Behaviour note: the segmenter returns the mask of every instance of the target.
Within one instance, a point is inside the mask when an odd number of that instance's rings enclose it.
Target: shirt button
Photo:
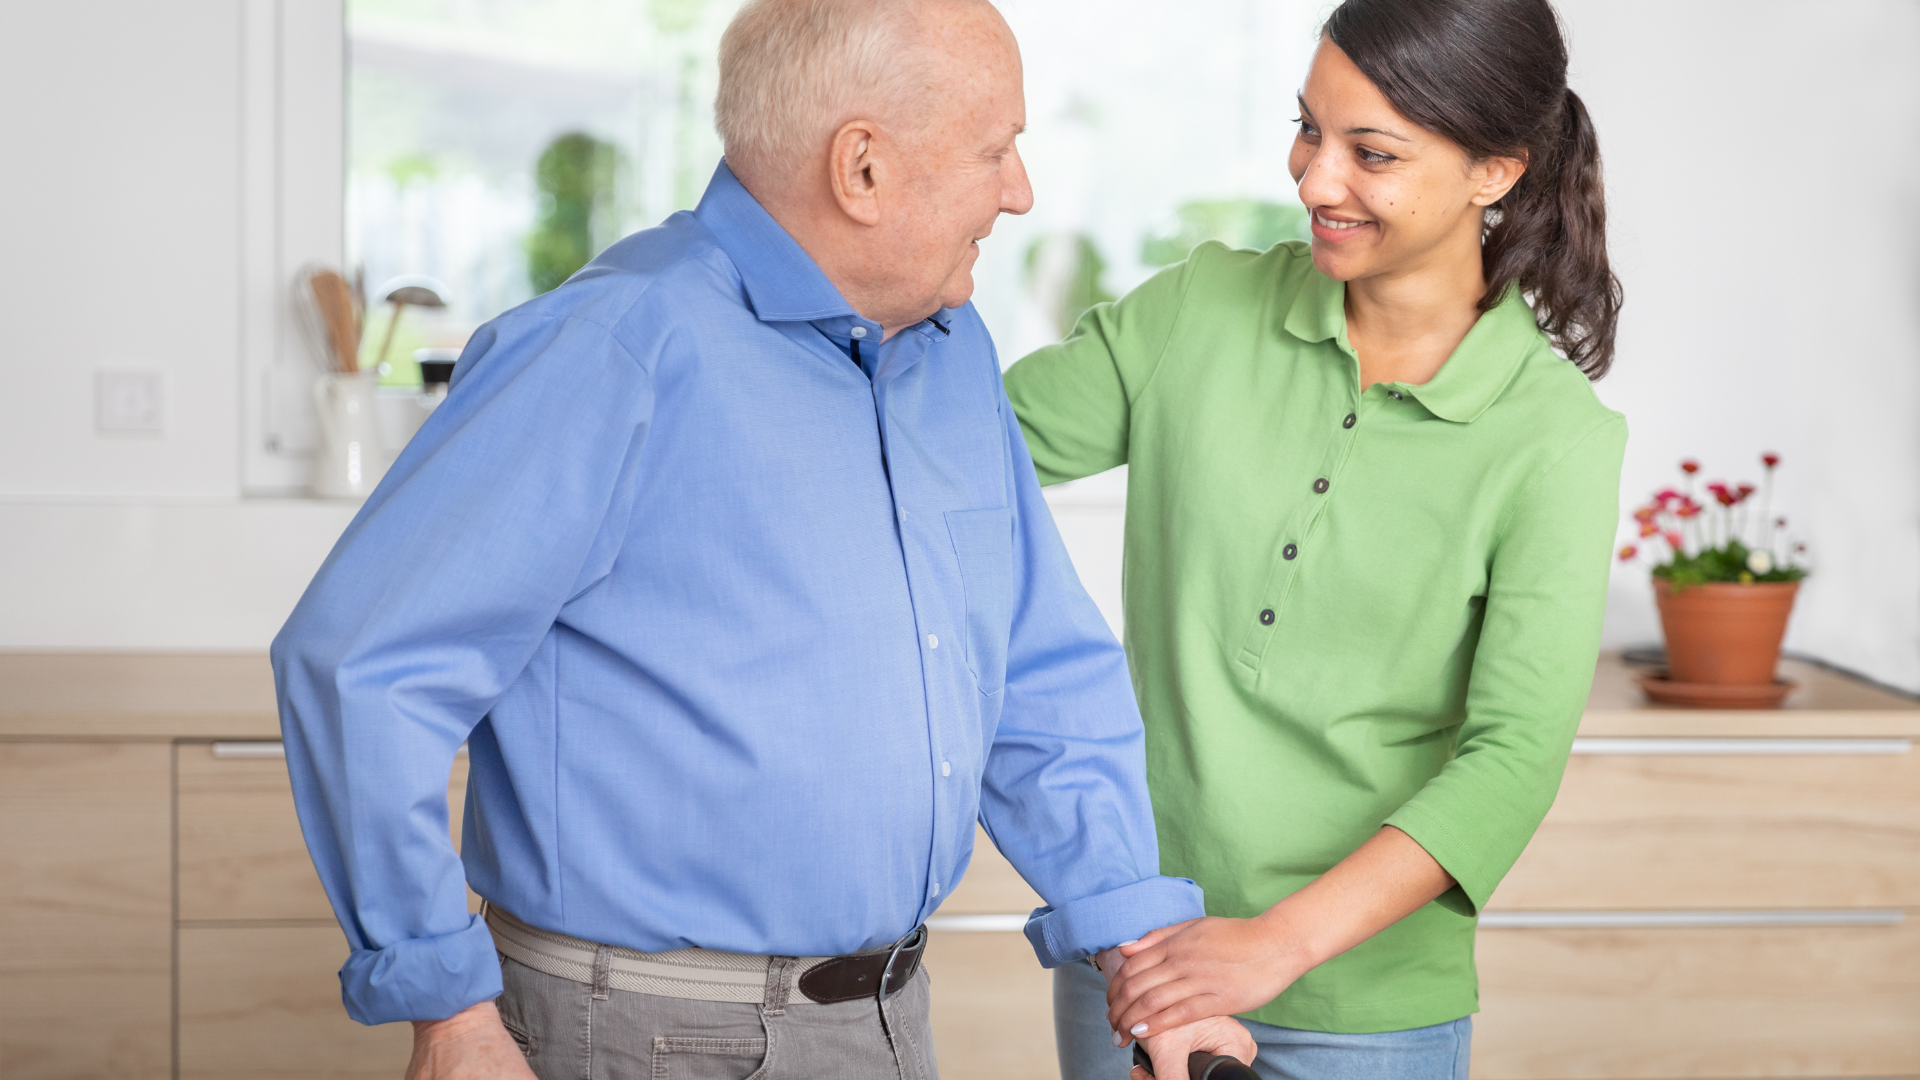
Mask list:
[[[1259,620],[1262,625],[1272,625],[1275,620],[1275,615],[1272,609],[1263,609],[1259,615]]]
[[[1342,424],[1343,428],[1351,429],[1355,425],[1357,418],[1355,414],[1349,412],[1344,419]]]
[[[927,637],[928,647],[931,649],[937,649],[939,644],[937,635],[929,634]]]
[[[1402,400],[1402,394],[1397,391],[1389,391],[1388,393],[1391,398],[1395,400]]]
[[[862,326],[854,326],[850,332],[852,337],[856,339],[864,339],[867,335],[867,329]]]
[[[1296,544],[1288,543],[1283,549],[1283,558],[1287,560],[1294,560],[1298,551]]]
[[[942,777],[951,776],[951,767],[950,762],[942,761]]]
[[[931,888],[931,895],[938,896],[940,889],[940,884],[937,882],[933,882]]]
[[[1317,493],[1324,494],[1329,488],[1329,481],[1323,477],[1315,481],[1313,485],[1313,490]]]

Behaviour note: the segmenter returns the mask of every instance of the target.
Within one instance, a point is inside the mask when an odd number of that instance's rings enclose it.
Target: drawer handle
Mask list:
[[[1836,909],[1790,909],[1782,910],[1540,911],[1483,911],[1478,922],[1482,929],[1602,929],[1760,927],[1831,927],[1892,926],[1902,924],[1905,914],[1902,910]]]
[[[935,915],[927,920],[928,929],[935,931],[978,932],[1022,932],[1030,916],[1023,914],[966,914],[962,915]]]
[[[1912,740],[1904,738],[1575,738],[1570,753],[1577,755],[1752,755],[1887,756],[1908,754],[1912,749]]]
[[[284,759],[286,755],[283,741],[217,741],[212,744],[213,757],[221,759]],[[468,752],[467,744],[463,743],[456,751],[456,757],[466,757]]]
[[[228,741],[212,743],[212,753],[215,758],[226,759],[283,759],[285,755],[284,743],[280,741]]]

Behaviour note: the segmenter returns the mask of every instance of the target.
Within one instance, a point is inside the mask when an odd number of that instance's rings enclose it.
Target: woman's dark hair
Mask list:
[[[1610,269],[1606,247],[1604,193],[1597,137],[1583,102],[1566,85],[1568,55],[1554,10],[1546,0],[1346,0],[1329,17],[1323,30],[1404,117],[1459,144],[1474,161],[1496,156],[1524,157],[1526,173],[1491,210],[1483,242],[1483,269],[1489,285],[1478,306],[1483,313],[1498,304],[1513,284],[1531,296],[1540,328],[1590,380],[1604,376],[1612,361],[1622,288]]]

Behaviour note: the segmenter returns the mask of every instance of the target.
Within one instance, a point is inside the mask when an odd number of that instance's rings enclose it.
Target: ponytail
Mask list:
[[[1405,117],[1458,143],[1475,161],[1494,156],[1523,157],[1528,167],[1513,188],[1489,210],[1482,252],[1488,289],[1477,306],[1484,313],[1500,303],[1514,286],[1530,299],[1539,325],[1556,347],[1590,379],[1602,378],[1612,363],[1622,291],[1607,256],[1605,200],[1597,135],[1582,100],[1566,86],[1567,51],[1548,0],[1346,0],[1328,19],[1324,31]]]

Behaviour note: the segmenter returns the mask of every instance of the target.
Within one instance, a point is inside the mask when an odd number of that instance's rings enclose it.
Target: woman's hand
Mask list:
[[[1135,1037],[1148,1038],[1209,1017],[1226,1016],[1263,1007],[1313,965],[1297,937],[1289,932],[1284,915],[1274,910],[1252,919],[1205,917],[1153,931],[1139,941],[1118,949],[1125,959],[1108,986],[1109,1021],[1124,1043]]]
[[[1332,869],[1253,919],[1205,917],[1159,929],[1117,950],[1125,958],[1116,972],[1103,953],[1102,966],[1109,973],[1108,1015],[1120,1046],[1208,1017],[1246,1012],[1266,1005],[1309,970],[1364,941],[1447,891],[1455,882],[1448,872],[1406,833],[1387,825]]]
[[[1153,1080],[1157,1077],[1187,1080],[1189,1055],[1197,1051],[1212,1056],[1225,1054],[1251,1065],[1257,1050],[1257,1045],[1245,1027],[1232,1017],[1216,1016],[1186,1026],[1164,1030],[1142,1041],[1155,1065],[1152,1073],[1137,1065],[1130,1070],[1130,1080]]]

